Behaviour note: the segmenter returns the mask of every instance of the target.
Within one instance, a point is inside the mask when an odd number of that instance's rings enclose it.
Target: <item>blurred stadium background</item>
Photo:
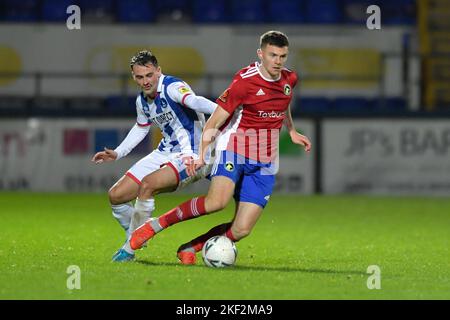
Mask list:
[[[314,154],[306,157],[301,150],[291,145],[287,136],[281,138],[281,168],[276,192],[300,194],[327,193],[412,194],[448,194],[450,190],[450,165],[448,158],[450,143],[450,3],[445,0],[320,0],[216,0],[78,0],[1,0],[0,9],[0,190],[104,192],[132,164],[158,144],[160,134],[154,131],[129,157],[111,165],[93,166],[88,159],[104,146],[112,148],[118,145],[134,122],[136,88],[130,76],[128,64],[131,55],[143,48],[154,50],[165,73],[175,75],[188,81],[198,94],[214,99],[226,88],[236,70],[256,60],[259,35],[270,29],[280,29],[289,36],[291,45],[288,65],[300,74],[301,82],[295,90],[292,109],[298,128],[311,137],[315,148]],[[81,30],[70,30],[66,27],[67,7],[76,3],[81,9]],[[366,8],[375,3],[381,8],[381,30],[368,30]],[[205,187],[201,183],[188,191],[196,192]]]
[[[446,0],[99,0],[0,0],[0,213],[2,224],[0,235],[0,298],[5,299],[285,299],[449,299],[450,285],[449,265],[450,161],[450,2]],[[198,94],[214,99],[228,86],[235,71],[255,61],[260,34],[271,29],[285,31],[291,42],[287,66],[299,72],[301,80],[294,93],[292,108],[297,128],[311,138],[314,152],[307,155],[283,132],[280,145],[281,165],[274,196],[250,237],[238,243],[239,257],[235,268],[214,271],[199,264],[189,269],[179,265],[174,254],[180,244],[233,217],[232,204],[224,212],[181,224],[155,238],[146,250],[137,253],[137,262],[123,265],[110,263],[111,256],[123,242],[123,232],[111,217],[106,191],[131,165],[155,148],[161,136],[155,129],[129,156],[114,163],[95,165],[89,161],[94,153],[106,147],[115,148],[135,123],[135,97],[138,91],[130,76],[129,59],[137,50],[150,49],[158,56],[163,72],[186,79]],[[207,182],[201,181],[179,194],[158,195],[156,216],[191,197],[206,190]],[[376,3],[381,9],[381,30],[368,30],[366,7]],[[368,290],[367,266],[378,265],[382,272],[382,290]],[[68,30],[66,7],[74,4],[81,8],[81,30]],[[71,290],[67,269],[72,264],[81,268],[81,290]]]

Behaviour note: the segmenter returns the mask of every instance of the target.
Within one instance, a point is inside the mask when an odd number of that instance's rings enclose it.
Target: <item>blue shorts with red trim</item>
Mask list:
[[[236,201],[243,202],[248,202],[256,204],[264,208],[267,204],[272,193],[275,182],[274,163],[264,163],[244,157],[231,151],[223,150],[216,159],[214,166],[211,173],[211,177],[218,176],[224,176],[230,178],[235,184],[235,190],[234,197]]]

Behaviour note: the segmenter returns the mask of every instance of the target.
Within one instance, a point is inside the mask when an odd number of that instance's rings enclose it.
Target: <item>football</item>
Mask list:
[[[203,260],[206,266],[216,268],[228,267],[234,265],[237,255],[237,249],[234,242],[228,238],[224,236],[214,236],[207,241],[203,247],[202,254]]]

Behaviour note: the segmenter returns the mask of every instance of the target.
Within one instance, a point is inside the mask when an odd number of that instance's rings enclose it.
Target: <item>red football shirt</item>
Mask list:
[[[235,75],[231,84],[217,100],[217,104],[231,114],[220,130],[222,131],[217,142],[216,149],[232,151],[248,158],[263,162],[271,162],[278,155],[278,148],[279,134],[288,108],[292,98],[293,90],[298,80],[297,74],[283,67],[279,80],[266,79],[259,70],[259,63],[256,62],[242,69]]]

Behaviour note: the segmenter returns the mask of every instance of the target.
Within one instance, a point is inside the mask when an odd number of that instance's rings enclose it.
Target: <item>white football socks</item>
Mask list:
[[[137,199],[135,203],[135,212],[132,217],[130,227],[132,232],[149,219],[151,218],[152,214],[155,209],[155,202],[154,198],[151,198],[147,200],[141,200]]]
[[[134,208],[131,203],[124,203],[126,204],[115,205],[111,205],[113,217],[117,220],[122,227],[127,233],[128,236],[128,231],[130,227],[131,219],[134,212]]]
[[[134,211],[132,215],[129,230],[129,235],[140,226],[150,219],[155,208],[154,202],[154,198],[146,200],[141,200],[137,199],[135,204]],[[122,248],[128,253],[133,254],[134,250],[130,246],[129,241],[130,235],[128,239]]]

